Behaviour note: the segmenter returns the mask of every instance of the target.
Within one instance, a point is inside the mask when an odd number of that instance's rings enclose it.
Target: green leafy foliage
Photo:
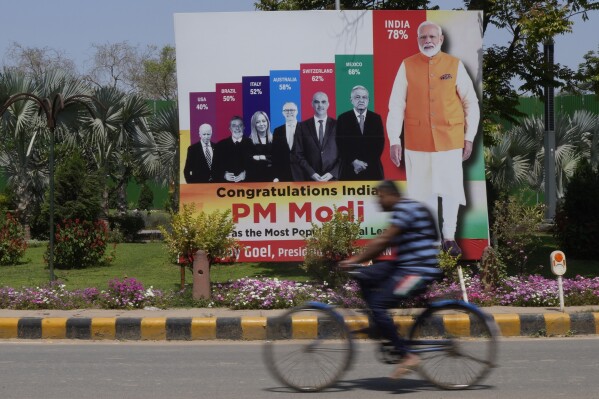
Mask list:
[[[448,251],[440,250],[438,256],[439,266],[443,271],[445,276],[449,281],[454,282],[459,282],[459,278],[457,269],[461,255],[453,256]]]
[[[75,219],[76,220],[67,219],[62,223],[57,225],[55,236],[54,259],[53,266],[58,269],[72,269],[85,268],[97,265],[103,261],[110,262],[113,256],[104,257],[107,248],[108,236],[108,229],[105,223],[101,221],[92,222]],[[44,255],[47,262],[50,255],[49,247]]]
[[[140,194],[138,202],[138,209],[143,210],[151,210],[153,207],[154,195],[152,191],[148,185],[144,183],[141,187]]]
[[[75,219],[91,221],[95,221],[102,211],[101,202],[101,191],[97,188],[101,187],[101,181],[98,173],[88,171],[87,163],[79,152],[72,152],[56,167],[55,180],[54,218],[55,222],[61,222],[68,219]],[[47,195],[42,210],[41,216],[44,220],[48,220],[49,210],[49,198]]]
[[[499,200],[495,202],[494,209],[494,222],[492,226],[492,232],[497,244],[497,251],[500,259],[503,263],[511,265],[517,268],[519,274],[523,274],[530,254],[541,242],[537,232],[544,219],[544,206],[540,204],[533,206],[527,206],[514,197],[509,197],[504,200]]]
[[[167,250],[173,261],[183,258],[184,263],[191,267],[194,254],[199,250],[206,251],[210,264],[216,262],[227,261],[233,258],[235,252],[240,246],[237,240],[232,237],[235,227],[232,219],[230,210],[222,211],[217,210],[211,213],[201,212],[195,217],[195,204],[184,204],[183,209],[178,213],[173,215],[170,229],[160,226]]]
[[[25,239],[25,231],[19,222],[8,212],[4,217],[0,219],[0,265],[17,264],[24,254],[27,247],[27,243]]]
[[[564,199],[556,214],[554,230],[554,235],[567,255],[571,255],[583,259],[596,259],[599,255],[599,212],[597,205],[597,198],[599,198],[599,171],[595,169],[587,162],[583,161],[566,187],[566,191]]]
[[[108,217],[109,225],[111,230],[118,230],[122,233],[124,241],[129,242],[134,242],[136,239],[137,233],[145,227],[144,217],[139,212],[126,212],[124,213],[119,213],[115,215],[109,215]]]
[[[304,263],[302,267],[310,274],[318,280],[328,282],[334,287],[341,285],[347,277],[345,273],[336,272],[335,267],[338,262],[351,256],[358,250],[356,243],[360,236],[360,229],[361,221],[354,219],[353,215],[340,212],[336,208],[330,221],[323,222],[321,226],[312,223],[312,227],[313,235],[306,240],[306,254]]]

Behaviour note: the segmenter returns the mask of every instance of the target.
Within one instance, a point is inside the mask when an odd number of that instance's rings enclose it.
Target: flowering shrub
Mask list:
[[[226,306],[236,309],[276,309],[293,307],[306,301],[313,300],[329,303],[341,303],[345,305],[362,307],[363,304],[359,298],[359,291],[355,283],[349,282],[343,285],[340,290],[335,291],[325,284],[313,284],[274,279],[243,278],[230,283],[216,284],[213,288],[213,300],[215,305]]]
[[[42,287],[23,288],[19,290],[8,287],[0,287],[0,308],[25,310],[30,309],[67,309],[90,308],[125,309],[142,308],[148,306],[164,306],[164,296],[162,292],[153,288],[145,289],[140,282],[132,278],[126,278],[121,281],[114,279],[109,282],[109,290],[101,291],[96,288],[87,288],[78,290],[68,291],[62,282],[54,282]]]
[[[8,212],[5,217],[0,222],[0,265],[16,264],[21,259],[27,247],[27,243],[25,239],[25,233],[23,228],[17,220]]]
[[[103,258],[106,252],[108,237],[108,231],[106,224],[101,221],[91,222],[77,219],[73,220],[68,219],[62,224],[57,224],[55,235],[54,260],[54,267],[60,269],[84,268],[98,264]],[[45,255],[45,260],[48,261],[49,257],[49,247]],[[104,260],[111,261],[112,255]]]
[[[98,297],[98,300],[102,308],[115,309],[126,309],[143,308],[147,306],[152,306],[156,305],[158,300],[163,296],[162,292],[151,287],[146,290],[141,282],[133,278],[124,278],[122,281],[116,278],[108,282],[108,291],[102,291]]]
[[[0,308],[25,310],[30,309],[72,309],[88,307],[95,301],[100,292],[95,288],[87,288],[82,290],[68,291],[65,289],[65,285],[59,282],[53,282],[46,286],[42,287],[37,287],[25,288],[18,290],[8,287],[4,287],[0,288]]]
[[[185,305],[181,298],[188,292],[172,292],[167,294],[152,288],[145,289],[141,283],[133,278],[126,278],[122,280],[114,279],[110,281],[108,290],[102,291],[95,288],[88,288],[81,290],[68,291],[62,283],[56,282],[44,287],[26,288],[19,290],[7,287],[0,288],[0,308],[15,309],[66,309],[89,308],[128,309],[152,306],[162,308]],[[307,301],[319,301],[349,308],[361,308],[365,306],[356,283],[350,281],[333,290],[328,284],[304,283],[276,279],[245,278],[212,286],[212,302],[200,305],[218,307],[229,307],[233,309],[276,309],[293,307]],[[480,306],[502,305],[507,306],[531,306],[542,307],[559,305],[557,281],[539,276],[510,277],[495,290],[487,290],[478,276],[465,278],[469,301]],[[563,286],[566,306],[599,305],[599,277],[590,279],[578,276],[572,279],[564,279]],[[397,304],[399,308],[422,307],[427,301],[443,298],[461,298],[459,283],[447,279],[432,285],[426,294]]]

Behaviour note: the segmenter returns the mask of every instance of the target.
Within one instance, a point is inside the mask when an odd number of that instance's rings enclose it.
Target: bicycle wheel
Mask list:
[[[319,391],[334,384],[348,368],[351,362],[353,346],[349,331],[344,322],[343,317],[326,305],[306,306],[293,309],[281,316],[268,322],[268,329],[269,341],[265,344],[264,351],[265,362],[272,375],[280,382],[298,391]]]
[[[464,389],[480,381],[493,368],[496,354],[496,343],[497,329],[494,321],[477,308],[459,301],[448,301],[432,305],[417,318],[410,332],[410,346],[412,351],[420,356],[421,360],[419,367],[419,371],[427,380],[444,389]]]

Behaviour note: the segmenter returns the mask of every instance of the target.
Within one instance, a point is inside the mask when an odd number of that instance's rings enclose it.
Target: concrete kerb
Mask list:
[[[228,340],[261,340],[277,338],[287,338],[302,339],[315,337],[324,326],[315,318],[294,319],[288,326],[274,326],[274,321],[284,310],[260,311],[256,310],[236,311],[225,309],[198,309],[136,310],[129,311],[88,309],[71,311],[20,311],[0,309],[0,339],[70,339],[93,340],[209,340],[217,339]],[[554,308],[532,308],[492,307],[483,309],[494,318],[502,335],[506,337],[529,336],[533,337],[583,335],[599,334],[599,307],[571,307],[562,312]],[[405,336],[413,321],[413,316],[419,313],[421,309],[398,309],[391,312],[400,332]],[[442,327],[447,331],[460,331],[467,335],[476,328],[467,319],[443,318]],[[352,315],[346,317],[346,322],[352,328],[367,325],[368,321],[364,316]]]

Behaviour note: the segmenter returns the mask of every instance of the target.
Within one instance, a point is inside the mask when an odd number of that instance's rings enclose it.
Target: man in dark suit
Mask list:
[[[363,86],[355,86],[351,92],[350,100],[353,106],[352,110],[339,115],[337,122],[337,145],[342,163],[341,180],[383,180],[384,175],[381,159],[385,141],[382,119],[379,115],[367,109],[369,102],[369,91]]]
[[[231,120],[229,129],[231,133],[231,136],[222,140],[217,143],[216,147],[215,170],[214,168],[213,179],[217,182],[238,182],[245,181],[249,163],[249,158],[252,154],[252,144],[251,140],[243,136],[244,124],[242,118],[238,116],[234,116]]]
[[[211,141],[212,133],[212,127],[208,124],[202,124],[199,128],[199,133],[200,141],[189,146],[188,148],[186,161],[184,169],[184,176],[187,183],[204,183],[212,181],[212,173],[214,154],[214,145]]]
[[[301,122],[296,132],[293,148],[292,156],[296,164],[291,166],[297,171],[293,174],[303,181],[330,181],[339,179],[340,165],[336,140],[336,120],[327,115],[329,105],[328,96],[322,92],[318,92],[313,95],[312,105],[314,112],[314,117]]]
[[[295,180],[292,175],[291,160],[291,156],[295,134],[298,124],[297,117],[298,109],[296,104],[292,102],[288,102],[283,105],[283,114],[286,123],[274,129],[272,147],[272,167],[274,175],[274,181],[290,182]]]

